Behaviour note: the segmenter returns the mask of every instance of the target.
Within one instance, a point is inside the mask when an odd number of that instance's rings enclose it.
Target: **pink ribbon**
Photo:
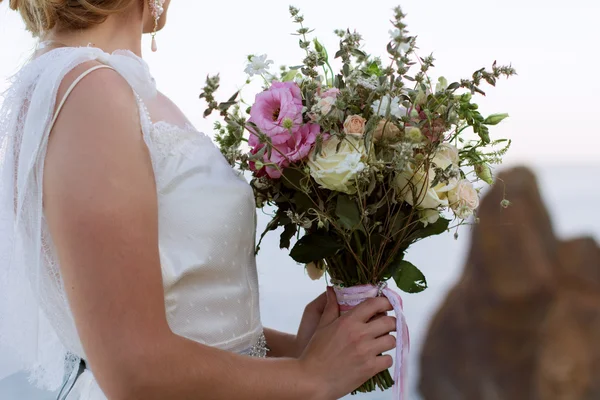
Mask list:
[[[393,397],[396,400],[400,400],[404,399],[407,364],[407,359],[410,346],[410,342],[408,328],[403,312],[403,304],[400,295],[394,291],[388,288],[386,283],[382,282],[379,286],[371,285],[362,285],[345,288],[345,287],[334,286],[334,288],[341,313],[347,312],[369,298],[384,296],[388,299],[392,306],[396,317],[396,353],[393,380],[394,378]]]

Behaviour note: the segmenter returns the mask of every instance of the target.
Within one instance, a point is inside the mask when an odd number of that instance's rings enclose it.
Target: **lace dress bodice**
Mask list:
[[[8,269],[18,275],[18,262],[27,265],[27,279],[33,284],[29,289],[13,290],[14,297],[32,296],[36,302],[29,302],[22,312],[40,310],[35,327],[8,310],[0,309],[8,315],[3,322],[15,322],[15,331],[36,330],[20,344],[27,347],[36,339],[43,346],[34,353],[8,355],[26,365],[8,364],[3,367],[8,371],[16,365],[30,369],[40,385],[55,391],[61,383],[65,372],[63,366],[66,357],[67,370],[85,356],[65,294],[56,253],[46,226],[41,207],[41,174],[47,141],[49,116],[29,115],[34,110],[53,110],[57,89],[64,76],[77,65],[90,60],[97,60],[113,68],[129,82],[138,100],[141,127],[152,162],[156,181],[159,219],[159,250],[168,322],[175,333],[200,343],[239,353],[253,352],[263,339],[258,302],[258,286],[254,252],[256,215],[252,188],[229,165],[209,138],[195,129],[183,117],[154,123],[148,111],[158,97],[153,80],[142,60],[127,52],[107,54],[97,48],[66,48],[54,50],[33,61],[21,71],[17,87],[6,99],[28,104],[28,112],[17,117],[11,126],[13,112],[4,116],[8,138],[0,142],[0,160],[5,169],[12,161],[17,167],[14,172],[19,192],[24,195],[13,197],[16,209],[33,207],[35,211],[22,220],[16,212],[14,250]],[[78,380],[68,399],[87,400],[105,400],[94,379],[92,371],[87,370]],[[14,342],[21,340],[5,327],[0,327],[0,340],[3,334]],[[13,160],[7,149],[16,147]],[[8,274],[0,282],[8,283],[12,275]],[[31,161],[29,169],[23,167],[25,159]],[[0,360],[0,379],[4,370]],[[33,250],[33,256],[24,253]],[[47,86],[48,79],[55,83]]]

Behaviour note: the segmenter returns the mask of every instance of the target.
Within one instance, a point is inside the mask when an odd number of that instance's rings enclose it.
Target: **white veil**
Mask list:
[[[71,314],[50,238],[46,231],[42,203],[42,176],[51,119],[53,115],[58,87],[66,74],[79,64],[94,59],[111,66],[125,78],[140,98],[153,98],[156,93],[154,82],[145,63],[132,53],[124,51],[109,54],[92,47],[54,49],[31,62],[12,78],[12,84],[3,96],[0,112],[0,379],[22,370],[29,371],[31,380],[37,386],[51,390],[59,389],[65,375],[85,356]],[[139,99],[143,135],[148,138],[150,120],[144,113],[143,102]]]

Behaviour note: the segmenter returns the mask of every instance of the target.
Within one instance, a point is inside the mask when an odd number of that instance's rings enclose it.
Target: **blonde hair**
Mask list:
[[[55,27],[61,29],[85,29],[104,22],[108,16],[119,13],[127,9],[132,3],[141,0],[9,0],[9,5],[11,9],[19,11],[26,25],[26,28],[35,36],[39,36]]]

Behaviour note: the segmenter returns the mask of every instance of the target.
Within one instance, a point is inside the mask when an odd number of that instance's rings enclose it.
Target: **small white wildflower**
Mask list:
[[[407,53],[410,49],[410,41],[408,42],[401,42],[399,41],[403,39],[403,32],[399,29],[395,29],[393,30],[389,30],[389,32],[391,39],[395,42],[399,44],[399,45],[398,49],[402,52]]]
[[[407,53],[410,49],[410,43],[409,43],[404,42],[400,44],[399,49],[402,52]]]
[[[400,29],[392,29],[394,30],[389,30],[390,37],[394,40],[397,40],[401,38],[402,37],[402,33]]]
[[[373,112],[383,117],[387,116],[387,109],[390,108],[390,114],[394,116],[399,119],[407,115],[407,109],[400,105],[400,100],[398,97],[394,97],[390,102],[390,96],[384,96],[381,100],[377,100],[373,102],[372,106]]]
[[[260,56],[249,56],[248,59],[249,61],[245,71],[249,76],[260,75],[266,73],[273,61],[267,60],[267,56],[268,55],[264,54]]]

